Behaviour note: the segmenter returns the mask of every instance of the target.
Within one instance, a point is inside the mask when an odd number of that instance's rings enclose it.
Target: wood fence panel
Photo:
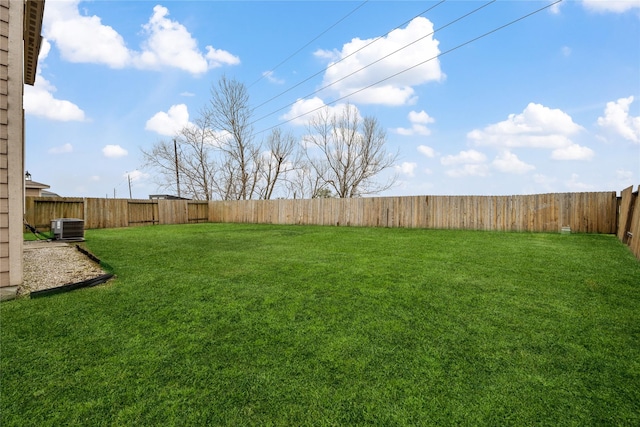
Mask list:
[[[234,223],[239,222],[238,219],[235,214],[235,209],[236,203],[232,201],[226,201],[225,204],[224,218],[224,222],[230,222]]]
[[[611,192],[609,193],[603,192],[603,197],[608,197],[607,203],[602,203],[598,212],[598,219],[602,218],[603,222],[599,224],[597,233],[615,234],[617,230],[617,197],[615,192]]]
[[[627,234],[630,229],[631,219],[632,221],[631,211],[634,206],[633,204],[634,200],[633,189],[633,185],[621,191],[621,200],[619,210],[620,210],[619,221],[618,227],[617,234],[618,239],[624,243],[626,243],[628,238]]]
[[[556,231],[561,230],[558,220],[558,207],[557,198],[552,194],[546,194],[544,201],[544,206],[542,211],[544,215],[543,227],[542,231],[547,232],[552,232]]]
[[[276,222],[277,216],[277,206],[271,203],[273,201],[267,200],[256,200],[257,210],[259,214],[258,217],[265,218],[263,223],[272,224]]]
[[[209,203],[205,201],[188,201],[187,203],[188,223],[201,223],[209,221]]]
[[[374,216],[373,220],[377,227],[388,227],[389,225],[388,219],[389,215],[388,198],[380,198],[376,200],[376,208],[374,212]]]
[[[237,218],[235,218],[234,211],[234,202],[230,201],[226,201],[224,202],[223,203],[223,222],[229,222],[231,223],[238,222]]]
[[[588,209],[588,200],[584,193],[575,193],[571,195],[572,200],[571,204],[572,216],[572,223],[571,228],[572,232],[577,232],[581,233],[585,232],[589,232],[589,226],[586,220],[585,216]]]
[[[213,223],[222,222],[219,220],[220,214],[219,216],[220,208],[220,204],[215,202],[209,202],[208,205],[208,220]]]
[[[89,229],[100,228],[117,228],[129,226],[129,222],[128,199],[114,199],[88,198],[84,200],[86,213],[85,228]]]
[[[84,204],[84,199],[80,198],[36,197],[27,197],[25,200],[25,218],[28,223],[40,231],[50,231],[51,220],[61,218],[68,218],[85,219]]]
[[[431,209],[430,210],[432,214],[430,223],[427,226],[427,228],[433,228],[438,229],[443,228],[443,221],[444,219],[443,208],[445,200],[445,197],[441,196],[430,196],[429,200],[430,200]]]
[[[128,217],[128,225],[133,226],[154,225],[160,223],[159,214],[159,200],[131,200],[125,200],[127,205]]]
[[[487,225],[485,229],[489,230],[504,229],[504,219],[505,215],[504,202],[504,198],[499,196],[495,196],[492,198],[493,206],[493,212],[490,218],[490,222]]]
[[[300,215],[300,220],[299,224],[304,225],[311,224],[311,218],[313,213],[314,199],[307,200],[301,200],[298,202],[302,209]]]
[[[636,191],[635,196],[635,201],[632,206],[631,219],[629,229],[630,236],[627,242],[631,250],[638,259],[640,259],[640,197]]]
[[[189,222],[188,217],[188,200],[168,200],[162,199],[157,201],[158,203],[158,224],[184,224]]]
[[[569,220],[570,216],[569,209],[570,205],[569,200],[569,194],[567,193],[556,194],[558,201],[559,224],[561,229],[570,226],[570,222]]]
[[[236,223],[240,222],[238,217],[237,216],[236,207],[237,209],[237,202],[233,201],[228,201],[227,203],[226,201],[226,205],[225,218],[226,216],[225,222],[229,222]]]
[[[640,259],[640,185],[637,192],[633,192],[633,186],[625,189],[621,192],[621,198],[619,208],[619,219],[618,223],[617,236],[620,241],[627,244],[636,258]]]

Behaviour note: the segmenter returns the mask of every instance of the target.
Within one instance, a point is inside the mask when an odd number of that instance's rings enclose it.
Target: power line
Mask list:
[[[283,60],[278,64],[274,67],[270,69],[267,73],[265,73],[250,85],[249,86],[250,88],[260,81],[267,75],[275,70],[285,63],[322,36],[328,32],[340,23],[358,10],[370,0],[365,0],[355,8],[317,36]]]
[[[392,32],[406,25],[416,18],[423,15],[438,6],[447,1],[448,0],[441,0],[441,1],[421,12],[390,30],[382,36],[378,36],[368,43],[351,53],[337,61],[332,63],[323,69],[310,76],[291,87],[256,106],[254,109],[257,109],[287,93],[297,87],[331,68],[354,55],[364,49],[387,36]]]
[[[533,11],[503,25],[474,38],[452,48],[428,59],[403,70],[378,81],[348,94],[328,102],[321,106],[304,113],[258,132],[256,133],[262,133],[305,116],[312,113],[320,110],[326,106],[336,103],[349,97],[379,84],[431,61],[485,37],[503,29],[553,6],[562,2],[564,0],[556,0],[556,1]],[[289,106],[294,104],[289,104]]]
[[[498,0],[492,0],[461,16],[439,28],[419,38],[372,62],[318,89],[302,97],[302,98],[306,98],[318,93],[346,79],[402,50],[405,49],[414,44],[457,22],[467,17],[496,2]],[[297,100],[280,108],[260,117],[252,122],[251,125],[267,117],[285,109],[295,104]],[[444,0],[437,4],[442,4],[445,0]],[[350,56],[357,52],[357,51],[349,55]],[[330,68],[328,66],[324,71]],[[313,77],[319,74],[317,72]],[[375,40],[379,40],[383,36]],[[373,43],[372,41],[367,46]],[[341,60],[347,59],[346,57]]]

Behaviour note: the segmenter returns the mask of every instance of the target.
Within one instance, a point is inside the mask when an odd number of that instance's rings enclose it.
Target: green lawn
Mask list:
[[[108,284],[44,298],[9,301],[0,305],[1,360],[0,417],[1,426],[120,425],[226,425],[230,426],[421,425],[640,425],[640,264],[614,236],[542,234],[425,230],[216,224],[200,224],[86,231],[87,245],[118,278]]]

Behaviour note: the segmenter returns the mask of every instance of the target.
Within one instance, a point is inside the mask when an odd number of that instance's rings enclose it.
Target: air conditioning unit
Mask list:
[[[84,222],[82,219],[66,218],[59,218],[51,221],[51,233],[54,240],[79,241],[84,241]]]

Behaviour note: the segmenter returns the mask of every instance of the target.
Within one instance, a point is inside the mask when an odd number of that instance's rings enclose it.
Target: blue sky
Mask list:
[[[153,171],[143,169],[141,151],[170,136],[193,119],[209,99],[211,87],[224,75],[246,84],[255,110],[257,139],[267,137],[265,130],[278,125],[302,138],[308,116],[291,119],[325,104],[333,108],[349,101],[363,115],[375,116],[387,133],[388,150],[400,152],[396,166],[397,184],[381,195],[498,195],[585,191],[617,191],[640,182],[640,1],[564,1],[477,40],[468,42],[547,5],[552,1],[496,1],[459,21],[455,20],[487,3],[480,1],[279,1],[75,1],[47,0],[43,26],[44,39],[35,86],[25,86],[26,138],[26,170],[61,196],[129,197],[128,177],[132,178],[132,197],[143,198],[159,191]],[[361,68],[418,39],[408,47],[368,67]],[[352,76],[321,89],[351,72]],[[379,36],[377,42],[358,50]]]

